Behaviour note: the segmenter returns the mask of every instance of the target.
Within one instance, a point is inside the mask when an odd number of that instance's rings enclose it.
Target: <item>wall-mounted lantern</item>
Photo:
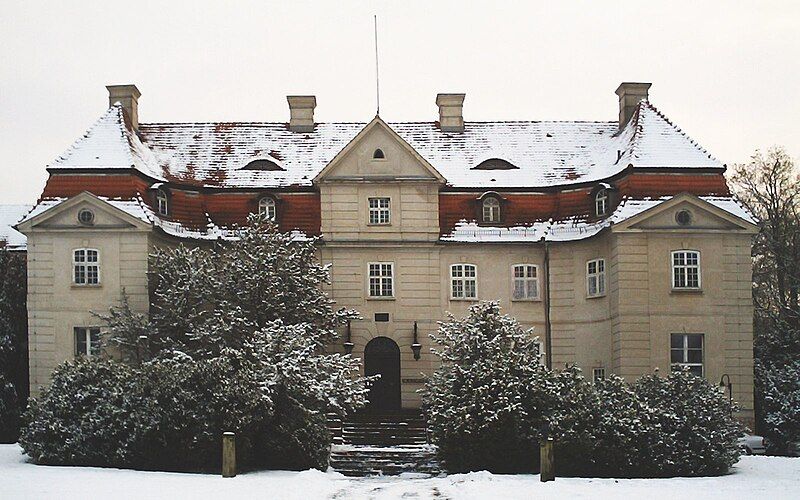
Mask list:
[[[733,399],[732,395],[733,387],[729,374],[723,374],[720,381],[719,386],[724,390],[726,387],[728,391],[729,401],[733,404]],[[725,382],[727,378],[727,383]]]
[[[421,345],[418,341],[418,326],[415,320],[413,327],[413,343],[411,346],[415,360],[419,360],[420,358]]]
[[[343,344],[346,354],[349,355],[353,353],[354,345],[351,340],[351,321],[347,320],[345,332],[345,341]]]

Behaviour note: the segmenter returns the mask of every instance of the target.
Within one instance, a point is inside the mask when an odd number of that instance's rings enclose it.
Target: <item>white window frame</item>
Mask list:
[[[76,286],[97,286],[101,284],[101,277],[100,273],[101,265],[100,253],[99,249],[93,248],[77,248],[72,250],[72,283]],[[93,270],[96,279],[92,282],[90,279],[90,270]],[[95,261],[89,261],[90,252],[94,252]]]
[[[156,201],[158,213],[163,216],[169,215],[169,197],[165,190],[159,188],[156,193]]]
[[[609,199],[608,192],[607,188],[602,188],[595,194],[595,210],[597,216],[602,216],[607,215],[609,207]]]
[[[500,222],[501,214],[501,206],[500,201],[495,197],[491,196],[484,199],[482,203],[482,222],[487,223],[491,223]]]
[[[597,382],[599,380],[604,380],[606,377],[605,367],[595,367],[592,371],[592,378],[593,382]]]
[[[607,284],[606,275],[606,263],[604,258],[600,258],[587,261],[586,264],[586,293],[588,298],[602,297],[606,295]],[[595,285],[595,291],[592,293],[592,283],[594,279]],[[592,273],[592,264],[594,264],[594,270]]]
[[[514,264],[511,269],[512,285],[512,301],[535,301],[540,300],[539,277],[539,265],[523,263],[521,264]],[[523,292],[522,296],[517,295],[518,285],[521,285]],[[522,275],[518,276],[517,270],[522,268]],[[530,275],[530,269],[533,269],[533,276]],[[530,294],[531,286],[532,285],[533,295]]]
[[[391,197],[368,197],[368,221],[369,225],[391,225]]]
[[[458,263],[450,265],[450,300],[477,300],[478,295],[477,268],[476,264],[464,263]],[[467,289],[470,288],[472,295],[467,295]],[[472,276],[466,276],[468,270],[472,272]]]
[[[701,333],[672,333],[670,336],[670,366],[685,366],[691,368],[700,367],[700,376],[705,377],[705,335]],[[700,351],[701,362],[689,362],[689,351]],[[696,337],[700,338],[700,348],[689,348],[689,337]],[[672,339],[675,335],[681,337],[681,347],[675,348],[672,347]],[[681,356],[681,361],[673,361],[672,356],[675,351],[679,352]]]
[[[671,280],[672,290],[700,290],[702,285],[701,256],[699,250],[683,249],[670,252]],[[697,283],[696,286],[689,286],[689,275],[691,271],[695,271]],[[689,264],[688,254],[692,254],[696,256],[696,264]],[[679,254],[683,254],[682,263],[676,265],[676,258]],[[682,277],[682,284],[678,283],[679,277]]]
[[[261,217],[265,217],[267,220],[274,221],[276,220],[277,212],[277,205],[275,200],[268,196],[266,196],[259,199],[258,206],[258,212]]]
[[[76,357],[95,357],[100,355],[101,351],[101,332],[99,327],[73,327],[75,354]],[[81,350],[81,342],[83,345],[83,350]],[[96,333],[96,339],[92,338]]]
[[[374,299],[390,299],[395,297],[394,268],[394,262],[369,262],[367,265],[367,293],[369,298]],[[388,284],[389,294],[384,293],[386,284]],[[378,294],[373,294],[373,290],[377,290]],[[373,289],[373,282],[377,288]],[[385,272],[388,265],[388,274]],[[373,274],[373,270],[378,271]]]

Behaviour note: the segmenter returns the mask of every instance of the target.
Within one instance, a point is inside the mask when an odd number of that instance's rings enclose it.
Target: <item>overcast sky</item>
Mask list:
[[[464,113],[466,120],[614,120],[618,111],[615,89],[621,81],[652,81],[650,101],[714,155],[727,164],[746,161],[755,149],[781,143],[797,158],[800,149],[800,2],[670,1],[503,2],[429,1],[244,2],[160,1],[37,2],[0,0],[0,203],[34,203],[46,180],[45,168],[91,125],[107,107],[106,84],[135,83],[143,93],[139,103],[140,121],[288,121],[287,94],[316,94],[318,121],[367,121],[375,115],[375,77],[372,15],[378,14],[381,84],[381,116],[387,120],[436,120],[435,94],[439,92],[466,92]]]

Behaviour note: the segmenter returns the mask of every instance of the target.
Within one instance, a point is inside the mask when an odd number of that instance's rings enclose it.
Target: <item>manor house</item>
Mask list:
[[[148,255],[155,247],[204,244],[231,236],[230,228],[259,211],[299,238],[317,237],[320,261],[332,264],[328,291],[338,305],[358,310],[364,318],[342,328],[341,343],[330,347],[362,358],[365,373],[383,375],[370,394],[371,406],[383,410],[418,407],[422,375],[436,367],[428,336],[449,311],[459,317],[476,301],[498,299],[504,311],[535,331],[543,346],[543,362],[555,368],[576,362],[594,380],[613,374],[629,379],[682,364],[715,384],[727,373],[744,419],[753,418],[751,239],[757,229],[750,215],[732,198],[724,177],[725,167],[648,101],[649,83],[622,83],[617,89],[619,119],[602,121],[464,121],[464,94],[438,94],[438,115],[419,122],[387,122],[377,115],[369,123],[316,122],[314,96],[288,96],[289,122],[142,123],[140,119],[136,85],[109,85],[109,109],[61,156],[48,165],[49,179],[36,205],[16,227],[28,237],[30,368],[31,392],[48,383],[53,367],[74,356],[97,356],[102,328],[94,314],[118,303],[124,289],[136,310],[148,312]]]

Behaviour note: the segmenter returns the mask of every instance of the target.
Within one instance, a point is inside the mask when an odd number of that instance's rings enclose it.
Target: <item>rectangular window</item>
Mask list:
[[[75,343],[75,352],[76,356],[83,356],[92,357],[100,355],[100,329],[97,327],[74,327]]]
[[[597,297],[605,295],[606,291],[605,274],[605,263],[604,259],[595,259],[587,262],[587,273],[586,277],[587,289],[587,297]]]
[[[513,300],[535,300],[539,298],[538,281],[538,267],[534,265],[522,264],[513,266]]]
[[[393,282],[393,263],[368,263],[369,279],[369,297],[394,297]]]
[[[73,256],[73,283],[77,285],[94,285],[99,284],[99,269],[100,265],[99,258],[99,251],[95,249],[85,249],[74,249]]]
[[[475,265],[467,264],[455,264],[451,266],[451,298],[456,299],[471,299],[477,297],[477,274]]]
[[[369,198],[369,223],[372,224],[381,225],[390,224],[390,198],[386,197],[382,197],[378,198]]]
[[[672,366],[687,366],[694,375],[703,376],[703,358],[704,338],[703,334],[671,334],[671,362]]]
[[[672,266],[673,288],[678,289],[700,289],[700,256],[698,251],[676,251],[672,252]]]
[[[593,381],[597,382],[596,381],[605,379],[605,369],[601,367],[599,368],[593,368]]]

